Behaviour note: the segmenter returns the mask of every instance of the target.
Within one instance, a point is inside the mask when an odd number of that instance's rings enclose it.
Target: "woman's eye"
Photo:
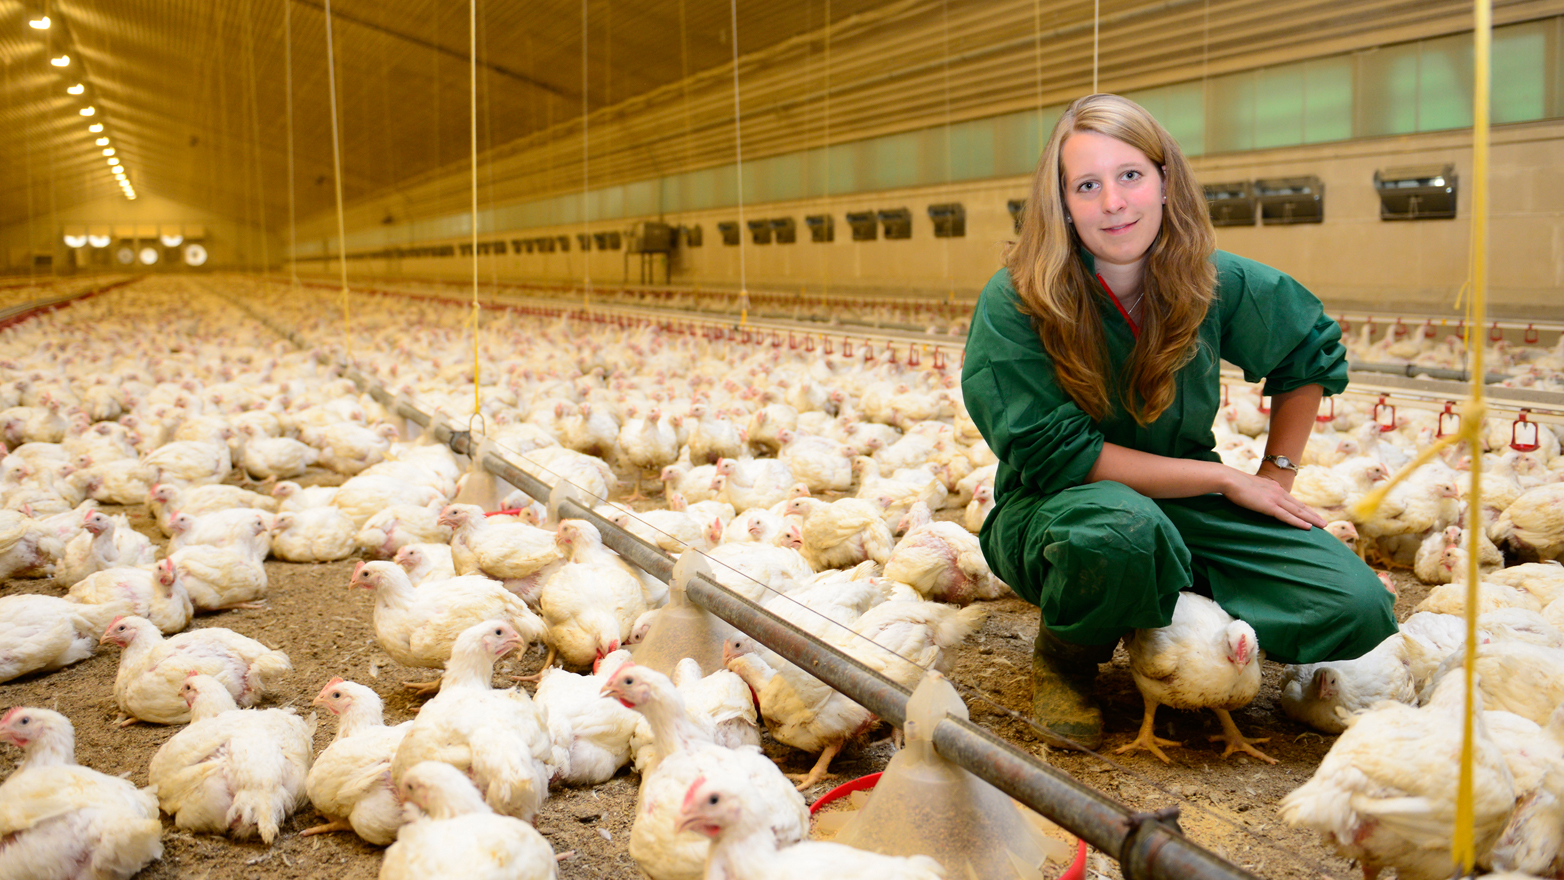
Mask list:
[[[1141,172],[1136,170],[1125,171],[1123,176],[1125,180],[1136,180],[1143,176]]]

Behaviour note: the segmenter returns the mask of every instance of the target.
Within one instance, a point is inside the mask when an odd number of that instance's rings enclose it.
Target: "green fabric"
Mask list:
[[[1082,644],[1109,643],[1130,629],[1167,626],[1180,589],[1207,591],[1223,608],[1254,625],[1262,647],[1279,661],[1306,662],[1359,656],[1395,630],[1390,597],[1368,567],[1323,530],[1300,530],[1236,507],[1219,496],[1153,502],[1118,483],[1084,483],[1105,441],[1169,457],[1217,461],[1212,426],[1220,405],[1219,357],[1241,368],[1250,382],[1265,378],[1267,394],[1318,383],[1331,395],[1347,386],[1346,355],[1338,329],[1313,295],[1287,275],[1250,260],[1218,251],[1215,299],[1199,334],[1196,356],[1176,376],[1176,400],[1154,423],[1141,427],[1120,405],[1099,423],[1087,416],[1056,385],[1051,361],[1019,303],[1007,269],[995,273],[977,303],[966,348],[962,382],[966,407],[1000,462],[995,481],[996,504],[979,537],[991,568],[1021,596],[1041,607],[1043,620],[1060,638]],[[1111,363],[1123,369],[1133,357],[1134,335],[1107,295],[1097,292]]]

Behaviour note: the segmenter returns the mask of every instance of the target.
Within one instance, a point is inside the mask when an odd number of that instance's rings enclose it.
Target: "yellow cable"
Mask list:
[[[333,149],[337,224],[338,228],[338,258],[341,275],[341,292],[346,358],[350,363],[352,359],[352,330],[350,312],[350,298],[347,275],[345,228],[343,204],[341,165],[337,115],[333,38],[331,25],[332,17],[330,0],[325,0],[325,25],[328,61],[328,81]]]
[[[1490,106],[1491,0],[1474,0],[1474,50],[1473,177],[1471,278],[1472,282],[1471,308],[1474,318],[1471,333],[1476,337],[1485,322],[1487,269]],[[1452,840],[1452,857],[1466,875],[1473,872],[1477,856],[1474,835],[1474,762],[1475,666],[1477,651],[1478,542],[1481,530],[1480,513],[1476,513],[1469,525],[1466,613],[1466,649],[1463,666],[1466,694],[1455,828]],[[1468,509],[1480,512],[1481,442],[1482,421],[1474,420],[1469,424],[1463,418],[1462,433],[1468,436],[1473,464]],[[1471,396],[1478,414],[1483,410],[1484,343],[1479,337],[1472,342]]]
[[[472,266],[473,272],[472,303],[473,384],[474,398],[474,414],[481,414],[480,368],[479,359],[479,321],[481,310],[479,299],[479,275],[477,213],[478,200],[477,119],[476,6],[476,0],[469,0],[470,44],[470,129],[472,176],[471,199]]]

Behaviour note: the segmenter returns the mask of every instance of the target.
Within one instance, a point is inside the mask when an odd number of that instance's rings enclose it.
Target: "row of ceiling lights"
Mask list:
[[[88,127],[89,133],[98,135],[95,142],[101,149],[110,172],[116,180],[127,199],[133,200],[137,197],[134,188],[128,179],[128,174],[122,162],[116,155],[116,150],[111,144],[111,139],[104,133],[105,125],[100,121],[93,121]],[[30,19],[29,26],[36,30],[49,30],[52,24],[47,14],[39,14]],[[50,59],[50,65],[62,69],[70,67],[71,59],[67,53],[62,53]],[[81,96],[85,94],[86,86],[79,82],[69,86],[66,90],[71,96]],[[82,117],[94,117],[97,113],[95,106],[89,104],[77,110]]]

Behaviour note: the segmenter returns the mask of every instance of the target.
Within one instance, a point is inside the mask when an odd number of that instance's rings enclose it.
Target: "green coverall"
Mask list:
[[[1115,399],[1110,415],[1096,423],[1057,386],[1050,358],[1020,303],[1006,268],[992,276],[976,306],[965,352],[962,384],[966,408],[1000,462],[995,481],[995,506],[979,535],[990,568],[1023,598],[1040,606],[1042,621],[1061,641],[1082,645],[1109,645],[1132,629],[1168,626],[1180,590],[1207,594],[1231,614],[1254,627],[1261,647],[1277,662],[1304,663],[1360,657],[1396,631],[1392,596],[1363,562],[1324,529],[1301,530],[1212,494],[1180,499],[1150,499],[1116,481],[1085,482],[1105,442],[1170,457],[1215,461],[1213,424],[1220,405],[1219,357],[1241,368],[1248,382],[1266,378],[1266,395],[1318,383],[1329,396],[1347,385],[1346,355],[1337,323],[1325,316],[1318,300],[1294,279],[1263,264],[1219,251],[1212,258],[1218,273],[1214,300],[1199,332],[1196,356],[1178,372],[1175,402],[1154,422],[1142,428]],[[1129,364],[1136,341],[1126,318],[1105,291],[1096,291],[1110,365]],[[1110,376],[1110,391],[1124,376]]]

